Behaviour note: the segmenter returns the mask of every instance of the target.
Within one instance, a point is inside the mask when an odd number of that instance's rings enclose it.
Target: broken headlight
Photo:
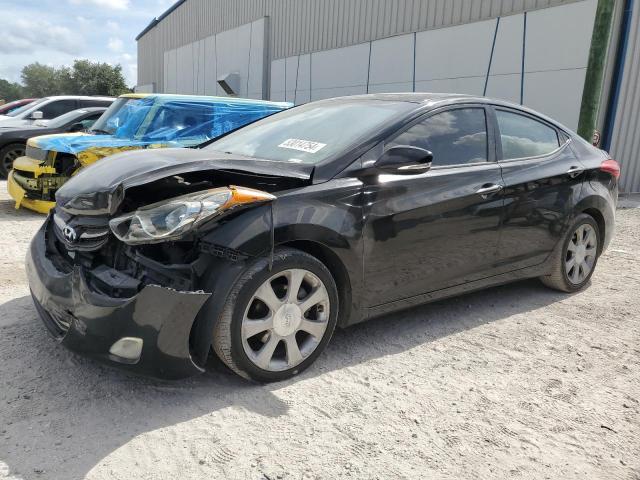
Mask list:
[[[274,200],[275,196],[262,191],[232,186],[193,193],[163,201],[139,208],[135,212],[112,219],[109,223],[111,229],[118,239],[128,244],[139,244],[154,243],[178,239],[197,226],[237,206]]]

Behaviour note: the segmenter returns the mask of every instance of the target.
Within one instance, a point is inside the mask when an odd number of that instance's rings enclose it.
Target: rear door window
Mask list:
[[[484,108],[475,108],[454,109],[433,115],[414,125],[394,139],[388,146],[408,145],[423,148],[432,152],[433,156],[433,167],[443,166],[462,165],[488,161],[488,144],[486,114]]]
[[[52,119],[57,117],[77,108],[77,100],[66,99],[68,100],[55,100],[37,109],[42,112],[44,119]]]
[[[496,110],[497,121],[500,132],[500,136],[502,147],[502,158],[505,160],[523,158],[538,156],[547,154],[555,150],[559,147],[559,142],[557,131],[553,128],[539,121],[527,116],[503,110]]]

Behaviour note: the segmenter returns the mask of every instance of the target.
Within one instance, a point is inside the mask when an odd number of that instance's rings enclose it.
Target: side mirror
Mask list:
[[[31,113],[30,118],[34,120],[39,120],[43,119],[43,112],[41,111],[35,111]]]
[[[77,132],[82,131],[86,128],[84,126],[81,122],[77,122],[68,127],[68,132]]]
[[[401,145],[392,147],[385,151],[381,157],[374,163],[374,168],[382,173],[413,175],[424,173],[430,169],[433,158],[432,152],[419,147]]]

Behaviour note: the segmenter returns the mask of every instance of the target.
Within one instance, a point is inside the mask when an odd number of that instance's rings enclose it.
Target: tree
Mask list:
[[[130,91],[125,82],[121,65],[114,66],[104,63],[92,62],[88,60],[76,60],[72,69],[60,69],[60,75],[64,82],[66,89],[71,93],[81,95],[103,95],[116,96]]]
[[[40,64],[37,62],[26,66],[22,70],[22,81],[24,86],[24,90],[27,95],[35,97],[43,97],[49,95],[60,94],[60,76],[58,71],[53,67]]]
[[[106,63],[92,62],[88,60],[75,60],[72,67],[64,67],[57,68],[35,63],[25,66],[22,71],[22,78],[24,86],[24,93],[37,97],[52,95],[100,95],[115,96],[132,91],[126,86],[121,65],[112,66]]]
[[[8,103],[8,102],[22,98],[23,98],[23,90],[22,86],[16,83],[10,82],[4,79],[0,79],[0,99],[1,99]]]

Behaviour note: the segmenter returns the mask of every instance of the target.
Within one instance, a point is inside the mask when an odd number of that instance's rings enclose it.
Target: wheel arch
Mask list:
[[[10,147],[21,147],[26,150],[26,140],[15,139],[9,139],[0,145],[0,175],[5,178],[8,174],[8,171],[4,171],[4,156],[6,155],[6,151],[10,151]]]
[[[599,234],[598,254],[602,253],[606,231],[606,224],[604,218],[604,216],[601,211],[594,207],[590,207],[585,209],[580,212],[591,216],[595,220],[598,226],[600,236]]]
[[[270,206],[262,206],[239,213],[237,217],[204,233],[203,238],[208,243],[232,249],[251,258],[270,255],[272,240],[274,248],[287,247],[296,248],[317,258],[328,268],[334,277],[339,291],[341,312],[339,316],[338,326],[343,327],[363,320],[365,316],[361,304],[362,280],[362,243],[361,233],[356,229],[345,229],[343,225],[357,225],[357,219],[351,218],[358,212],[346,212],[333,208],[312,211],[316,216],[305,217],[305,212],[293,205],[278,213],[275,228],[271,229]]]
[[[325,265],[332,275],[336,283],[339,299],[339,307],[338,326],[344,326],[347,324],[352,303],[352,292],[351,279],[346,267],[338,255],[333,252],[329,247],[319,242],[311,240],[291,240],[277,245],[276,248],[287,247],[294,248],[304,252],[316,258]]]
[[[584,213],[592,217],[598,226],[600,235],[599,242],[599,255],[605,250],[612,237],[614,227],[614,223],[615,212],[607,199],[597,194],[593,194],[582,199],[576,206],[574,210],[574,216]]]
[[[24,139],[12,138],[5,141],[3,141],[0,145],[0,149],[3,149],[10,146],[16,145],[23,146],[26,148],[28,142]]]
[[[12,147],[17,146],[22,147],[26,149],[27,144],[26,140],[22,140],[13,138],[15,139],[10,139],[0,144],[0,150],[3,150],[9,147]]]

